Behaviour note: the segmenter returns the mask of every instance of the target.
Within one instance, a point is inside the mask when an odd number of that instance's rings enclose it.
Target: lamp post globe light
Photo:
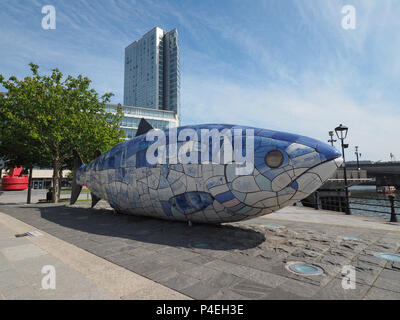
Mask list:
[[[347,173],[346,168],[345,157],[344,148],[348,148],[348,144],[344,144],[344,140],[346,139],[348,131],[348,127],[344,126],[341,123],[339,126],[335,128],[335,131],[337,136],[341,141],[342,152],[343,160],[344,177],[345,187],[346,207],[345,211],[346,215],[350,215],[349,201],[349,197],[347,181]]]

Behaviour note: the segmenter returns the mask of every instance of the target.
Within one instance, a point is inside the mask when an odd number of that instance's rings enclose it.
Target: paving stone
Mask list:
[[[400,293],[388,290],[380,289],[381,288],[372,287],[363,299],[368,300],[400,300]]]
[[[356,271],[356,283],[371,285],[375,280],[381,272],[383,268],[379,265],[374,263],[370,263],[363,260],[355,260],[357,261],[353,261],[350,265],[354,266]]]
[[[21,287],[13,287],[6,289],[2,289],[2,293],[4,297],[4,299],[9,300],[39,300],[40,296],[38,292],[31,287],[29,286],[23,286]]]
[[[27,283],[23,276],[14,269],[6,269],[8,270],[0,271],[0,280],[1,278],[0,285],[0,291],[12,288],[17,287],[25,286]]]
[[[80,292],[71,296],[71,300],[117,300],[118,298],[112,295],[108,292],[103,289],[99,288],[98,288],[83,292]]]
[[[348,258],[342,256],[334,255],[325,255],[319,260],[315,260],[317,264],[319,261],[325,265],[340,266],[347,265],[351,264],[351,260]]]
[[[375,252],[366,254],[361,254],[354,260],[357,261],[358,261],[382,267],[382,268],[386,265],[387,261],[387,260],[382,259],[375,256],[374,255]]]
[[[277,288],[276,288],[272,291],[261,298],[259,299],[266,300],[307,300],[311,298],[305,296],[297,295],[289,291],[286,291],[279,287]]]
[[[274,289],[270,287],[263,285],[258,282],[253,281],[245,279],[232,286],[231,289],[232,291],[245,297],[247,297],[251,299],[259,299],[271,293]]]
[[[128,251],[127,254],[134,256],[138,258],[145,258],[150,256],[153,255],[158,254],[154,251],[150,250],[140,247],[136,247],[138,248],[134,248]]]
[[[46,255],[15,261],[13,262],[13,266],[18,273],[22,276],[27,279],[34,275],[42,275],[42,268],[47,265],[55,266],[56,271],[58,267],[63,265],[60,260],[48,254]]]
[[[12,269],[13,268],[11,264],[11,262],[9,262],[0,252],[0,272]]]
[[[232,291],[231,289],[223,288],[222,288],[215,294],[205,299],[210,300],[250,300],[250,298],[243,296],[237,293]]]
[[[265,272],[251,268],[234,264],[220,260],[216,260],[206,264],[206,266],[229,273],[231,273],[239,277],[250,280],[255,281],[270,287],[275,287],[284,282],[286,279],[280,276],[270,273]]]
[[[123,261],[119,264],[127,269],[144,276],[149,276],[153,273],[157,272],[160,270],[164,269],[166,266],[154,261],[145,260],[134,258],[132,259]]]
[[[183,273],[184,271],[193,269],[199,266],[199,265],[189,262],[185,261],[181,261],[178,263],[172,264],[168,264],[168,267],[172,268],[174,270],[179,273]]]
[[[0,251],[5,257],[7,259],[10,261],[17,261],[29,258],[41,256],[48,254],[46,252],[35,245],[33,244],[23,244],[25,245],[20,245],[12,247],[4,248],[0,249]]]
[[[230,273],[224,272],[220,272],[219,274],[215,275],[208,279],[207,280],[208,284],[215,287],[220,288],[225,288],[231,287],[243,280],[245,278],[241,278]]]
[[[400,293],[400,271],[396,271],[384,269],[379,275],[379,276],[373,284],[373,286],[382,289],[394,291]]]
[[[210,285],[207,280],[203,280],[184,288],[180,292],[184,294],[195,299],[207,299],[218,293],[220,289]]]
[[[168,246],[169,247],[161,247],[163,248],[156,251],[160,253],[161,254],[163,254],[172,256],[180,260],[185,260],[198,257],[201,255],[183,248],[176,248]]]
[[[280,290],[285,292],[289,292],[299,297],[309,298],[310,297],[314,296],[316,293],[320,288],[319,286],[314,285],[300,281],[292,279],[287,279],[287,281],[286,281],[277,287],[277,289],[281,289]]]
[[[195,283],[199,282],[199,280],[189,276],[181,275],[183,274],[177,274],[179,275],[173,277],[166,280],[160,281],[160,283],[174,290],[180,291],[183,289],[195,284]]]
[[[167,266],[165,267],[160,269],[154,272],[148,277],[152,278],[150,279],[157,282],[166,281],[172,278],[180,275],[173,266]]]
[[[198,256],[191,258],[186,259],[183,261],[191,263],[198,265],[202,265],[210,262],[216,260],[215,258],[208,256],[198,255]]]
[[[211,278],[220,274],[220,271],[214,270],[216,269],[209,268],[202,266],[196,266],[198,267],[186,269],[180,272],[184,274],[200,280],[205,280]]]
[[[249,267],[255,269],[268,272],[271,271],[271,267],[272,261],[263,258],[257,257],[248,257],[243,255],[237,254],[229,254],[227,255],[222,257],[221,260],[241,265]]]
[[[388,242],[380,240],[381,241],[379,241],[368,248],[369,250],[379,252],[393,252],[398,248],[398,244],[395,242]]]
[[[400,271],[400,262],[388,261],[386,265],[385,264],[385,269],[396,271]]]
[[[46,289],[42,288],[42,279],[43,275],[34,275],[30,280],[30,284],[39,294],[41,298],[50,299],[64,299],[73,295],[81,292],[85,292],[96,288],[93,282],[89,280],[81,274],[70,268],[70,267],[64,266],[56,268],[56,289]]]
[[[252,280],[270,287],[275,288],[286,281],[287,279],[281,276],[273,274],[274,273],[269,273],[257,270],[253,271],[255,269],[253,269],[246,278]]]
[[[342,285],[342,279],[333,279],[326,287],[320,288],[317,292],[313,297],[314,299],[329,300],[352,300],[361,299],[365,295],[370,286],[358,283],[355,284],[355,289],[344,289]]]
[[[0,250],[4,248],[12,247],[25,244],[30,244],[29,240],[28,240],[24,237],[15,237],[15,235],[11,235],[13,236],[7,236],[7,238],[0,240]]]

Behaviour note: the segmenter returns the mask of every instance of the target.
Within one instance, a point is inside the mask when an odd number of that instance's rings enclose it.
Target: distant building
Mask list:
[[[174,111],[151,109],[147,108],[143,108],[131,106],[126,106],[111,104],[106,104],[106,112],[116,113],[117,108],[121,108],[124,115],[121,121],[120,125],[125,131],[127,140],[135,137],[138,126],[141,119],[144,118],[156,129],[164,129],[172,127],[176,127],[179,125],[179,121],[177,115]]]
[[[180,108],[180,66],[179,57],[178,34],[177,29],[167,32],[158,27],[155,27],[144,35],[141,39],[134,42],[125,48],[124,89],[124,105],[161,110],[167,110],[175,112],[179,120]]]

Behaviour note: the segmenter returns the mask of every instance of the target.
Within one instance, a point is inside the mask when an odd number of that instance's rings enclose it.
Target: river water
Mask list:
[[[352,214],[356,214],[364,216],[379,217],[384,218],[389,220],[391,211],[389,198],[387,194],[381,194],[376,192],[376,186],[354,186],[349,188],[350,194],[350,199],[349,199],[351,211]],[[394,195],[396,200],[394,203],[395,207],[395,211],[398,215],[397,216],[398,221],[400,221],[400,191],[395,191],[397,192],[391,195]]]

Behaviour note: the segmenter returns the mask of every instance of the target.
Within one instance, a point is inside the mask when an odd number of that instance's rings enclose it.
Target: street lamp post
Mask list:
[[[336,127],[335,130],[337,136],[341,141],[342,152],[343,160],[344,177],[345,187],[346,207],[345,211],[346,215],[350,215],[349,200],[349,196],[347,180],[347,173],[346,168],[345,157],[344,148],[348,148],[348,144],[344,144],[344,141],[347,136],[348,131],[348,127],[344,126],[341,123],[340,126]]]
[[[334,134],[334,131],[329,131],[330,140],[329,138],[328,142],[330,142],[333,147],[333,143],[337,141],[338,140],[334,140],[333,138]]]
[[[361,157],[361,153],[358,152],[358,146],[355,146],[355,151],[357,162],[358,177],[360,178],[360,168],[359,161],[359,157]]]
[[[355,151],[357,162],[357,170],[360,170],[359,161],[359,157],[361,157],[361,155],[358,151],[358,146],[355,146]]]

